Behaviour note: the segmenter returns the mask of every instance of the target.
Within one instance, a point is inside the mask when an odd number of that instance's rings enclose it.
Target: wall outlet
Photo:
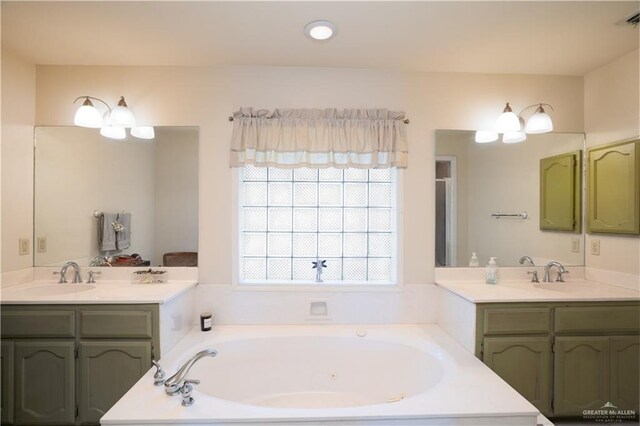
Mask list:
[[[29,255],[30,253],[30,239],[28,238],[20,238],[19,241],[19,255]]]
[[[37,249],[38,253],[46,253],[47,251],[47,241],[46,237],[38,237],[37,240]]]
[[[574,253],[579,253],[580,251],[580,239],[575,237],[571,239],[571,252]]]
[[[600,240],[598,239],[594,239],[590,240],[590,251],[591,255],[598,256],[600,255]]]

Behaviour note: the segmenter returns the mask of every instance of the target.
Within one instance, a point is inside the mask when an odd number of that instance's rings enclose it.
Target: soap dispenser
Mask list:
[[[470,258],[468,267],[478,267],[479,265],[479,260],[477,256],[476,252],[472,252],[471,258]]]
[[[497,264],[496,257],[490,257],[490,260],[486,267],[485,272],[485,280],[487,284],[498,284],[498,268]]]

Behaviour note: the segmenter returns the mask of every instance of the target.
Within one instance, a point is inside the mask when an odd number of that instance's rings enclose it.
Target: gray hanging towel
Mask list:
[[[98,233],[98,243],[100,251],[111,251],[116,250],[116,232],[111,224],[117,221],[117,213],[103,213],[99,216]]]
[[[131,244],[131,213],[125,212],[118,214],[117,221],[123,227],[120,232],[116,232],[116,246],[118,250],[123,250],[129,248]]]

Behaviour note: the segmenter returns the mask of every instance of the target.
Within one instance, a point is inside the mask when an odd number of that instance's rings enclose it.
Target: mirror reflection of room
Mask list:
[[[584,241],[581,224],[582,200],[582,165],[580,161],[568,165],[575,167],[575,174],[563,173],[562,167],[555,167],[559,162],[548,162],[583,151],[584,134],[557,133],[531,134],[524,142],[507,144],[497,141],[490,143],[478,143],[474,141],[475,131],[437,130],[436,138],[436,267],[450,267],[485,266],[491,257],[496,257],[500,266],[521,266],[519,259],[528,255],[536,265],[543,265],[556,258],[564,265],[584,265]],[[572,226],[576,215],[575,226],[553,228],[546,224],[556,211],[558,215],[572,215],[569,219]],[[552,164],[552,185],[545,190],[542,185],[545,180],[546,163]],[[572,187],[570,192],[560,192],[561,176],[569,176]]]
[[[83,266],[197,266],[198,128],[192,127],[156,127],[154,140],[143,140],[131,137],[121,141],[105,138],[95,129],[76,127],[37,127],[35,131],[36,139],[35,162],[35,234],[37,242],[34,259],[36,266],[60,266],[71,259]]]

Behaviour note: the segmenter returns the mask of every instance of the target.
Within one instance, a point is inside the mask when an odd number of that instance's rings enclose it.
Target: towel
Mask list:
[[[116,250],[116,233],[112,225],[112,223],[116,221],[118,215],[115,213],[103,213],[99,216],[98,235],[98,242],[100,251],[109,251]]]
[[[116,232],[116,246],[118,250],[123,250],[129,248],[131,244],[131,213],[124,212],[117,215],[117,222],[121,224],[124,228],[121,232]]]

